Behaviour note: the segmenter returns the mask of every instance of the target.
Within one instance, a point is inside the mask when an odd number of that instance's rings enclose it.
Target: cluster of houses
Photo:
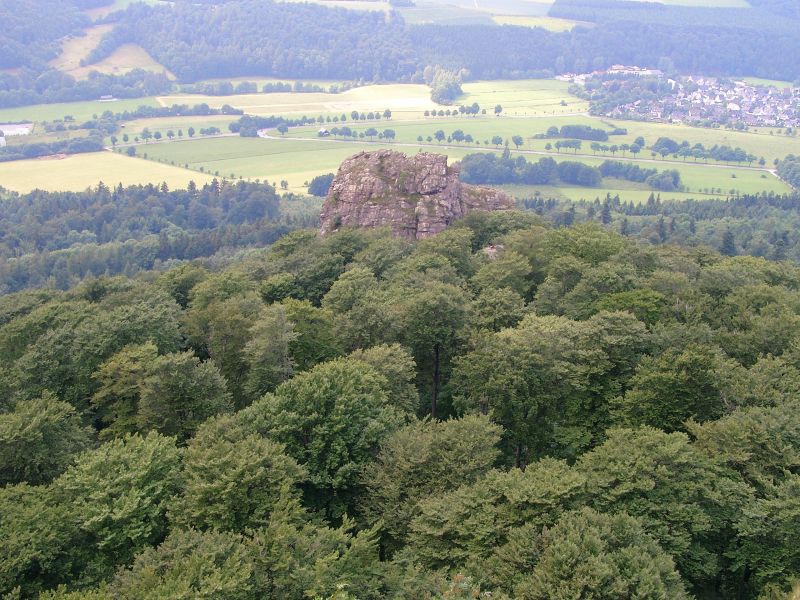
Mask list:
[[[676,122],[710,121],[720,123],[739,123],[750,126],[800,127],[800,88],[781,88],[750,84],[744,81],[732,81],[700,77],[686,77],[679,80],[668,80],[673,91],[649,102],[640,100],[616,107],[607,114],[612,117],[635,116],[658,120]]]
[[[576,74],[578,73],[567,73],[556,76],[556,79],[567,82],[585,84],[587,80],[598,76],[607,75],[621,76],[642,77],[661,77],[665,74],[661,70],[616,64],[605,70],[596,70],[590,73]]]
[[[6,137],[26,135],[30,134],[32,127],[32,123],[0,123],[0,148],[4,148],[7,147],[7,142]]]
[[[800,127],[800,87],[777,87],[710,77],[692,76],[669,79],[661,71],[621,65],[615,65],[609,69],[585,74],[559,76],[560,79],[582,84],[592,80],[600,85],[600,95],[604,97],[603,88],[618,87],[619,76],[635,78],[642,77],[653,77],[668,85],[660,85],[660,92],[649,98],[642,98],[641,94],[630,94],[630,100],[609,108],[607,103],[603,103],[602,113],[608,117],[670,122],[696,122],[709,121],[714,123],[749,126],[783,127],[790,128]]]

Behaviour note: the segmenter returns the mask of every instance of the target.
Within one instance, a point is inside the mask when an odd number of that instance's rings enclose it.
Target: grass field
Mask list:
[[[78,122],[90,119],[95,114],[99,115],[108,110],[115,112],[122,112],[126,110],[133,110],[143,105],[152,106],[160,106],[154,98],[137,98],[108,102],[94,101],[48,104],[35,105],[23,107],[0,109],[0,122],[43,121],[51,121],[64,118],[68,114]]]
[[[613,121],[585,115],[524,117],[501,116],[497,117],[490,115],[476,117],[432,118],[402,121],[360,122],[347,122],[348,126],[360,132],[370,127],[378,129],[391,128],[395,130],[398,142],[415,143],[419,135],[425,139],[439,129],[450,135],[455,129],[460,129],[482,143],[496,135],[509,140],[514,134],[524,137],[524,149],[544,151],[546,145],[555,140],[533,138],[538,134],[544,134],[550,125],[558,127],[569,124],[579,124],[607,130],[617,127],[628,129],[628,135],[612,136],[606,145],[632,144],[638,136],[644,137],[647,145],[652,145],[660,137],[669,137],[680,142],[687,140],[692,145],[700,143],[709,148],[715,145],[738,146],[758,157],[764,157],[768,165],[772,165],[774,158],[782,159],[788,154],[800,154],[800,137],[788,136],[781,134],[770,135],[768,129],[757,132],[741,132],[722,129],[710,129],[668,124],[627,121]],[[316,128],[295,128],[288,134],[293,137],[307,137],[316,135]],[[581,153],[591,154],[590,142],[584,141]],[[651,158],[650,152],[645,148],[638,158]],[[492,106],[487,106],[488,112],[492,113]]]
[[[494,25],[492,15],[474,10],[469,10],[457,6],[425,2],[416,2],[414,7],[405,7],[398,9],[406,23],[411,24],[466,25]]]
[[[751,6],[747,0],[635,0],[638,1],[654,1],[663,4],[675,6],[697,7],[712,8],[748,8]]]
[[[389,84],[368,86],[352,89],[338,94],[320,93],[289,93],[249,94],[229,96],[211,96],[180,94],[158,97],[158,102],[164,106],[180,103],[192,104],[205,103],[216,109],[227,103],[250,114],[261,115],[285,114],[290,115],[309,115],[349,113],[354,110],[361,112],[389,109],[399,118],[419,118],[426,109],[433,109],[436,105],[430,100],[430,89],[423,85],[405,84]]]
[[[794,83],[787,81],[766,79],[753,77],[744,77],[743,80],[753,85],[759,85],[771,87],[781,88],[792,87]]]
[[[0,121],[50,120],[70,114],[79,122],[107,110],[115,112],[146,105],[194,104],[204,102],[216,107],[229,103],[253,114],[298,116],[347,115],[347,125],[360,133],[373,126],[379,131],[389,127],[396,132],[396,148],[410,154],[421,149],[444,152],[456,160],[466,153],[497,150],[490,140],[497,135],[505,141],[518,134],[524,138],[523,151],[544,153],[551,140],[534,138],[552,126],[582,124],[609,130],[615,127],[627,127],[628,135],[612,137],[606,145],[631,143],[641,135],[650,146],[662,135],[693,144],[738,146],[772,164],[773,159],[800,153],[800,138],[783,135],[767,129],[747,132],[696,128],[680,125],[607,120],[586,115],[586,103],[568,95],[566,83],[550,80],[468,82],[456,104],[479,103],[489,114],[473,117],[423,118],[424,110],[434,108],[427,86],[404,84],[366,86],[338,94],[253,94],[219,97],[181,94],[108,103],[88,102],[0,110]],[[278,182],[285,178],[293,191],[303,191],[304,182],[321,173],[334,171],[343,159],[362,149],[375,149],[382,144],[350,143],[316,139],[318,125],[291,129],[285,141],[246,138],[186,139],[188,128],[217,127],[225,133],[232,117],[213,116],[142,119],[125,124],[125,129],[116,135],[120,140],[126,132],[132,139],[146,127],[153,132],[184,131],[184,140],[171,143],[139,145],[139,155],[147,154],[150,162],[110,154],[100,155],[118,165],[134,165],[132,179],[160,181],[169,175],[184,183],[200,172]],[[767,191],[786,192],[789,188],[766,171],[730,166],[653,159],[646,148],[637,159],[645,168],[678,168],[690,195],[704,194],[708,190],[751,192]],[[59,186],[69,177],[60,172],[54,184],[47,174],[49,168],[74,171],[68,184],[82,188],[104,174],[93,161],[83,156],[61,161],[35,161],[20,171],[28,180],[27,186],[46,185]],[[592,197],[607,190],[637,199],[650,193],[624,182],[605,182],[603,190],[557,188],[568,197]],[[476,139],[474,146],[427,147],[426,138],[441,128],[448,136],[458,128]],[[548,152],[558,160],[579,160],[595,166],[607,158],[626,159],[623,155],[594,156],[587,140],[579,154]],[[355,123],[349,116],[352,109],[360,112],[381,111],[387,107],[393,111],[393,119]],[[5,185],[2,176],[12,176],[13,167],[0,165],[0,185]],[[499,118],[492,113],[496,103],[504,106]],[[538,160],[542,154],[530,154],[529,160]],[[23,185],[18,174],[14,190]],[[112,168],[112,178],[120,177]],[[186,165],[196,173],[180,168]]]
[[[491,109],[497,104],[502,105],[507,116],[555,116],[585,112],[588,111],[588,103],[570,95],[568,91],[569,83],[554,80],[539,79],[535,80],[491,81],[470,82],[463,85],[464,95],[457,99],[457,104],[471,104],[476,101],[481,107]]]
[[[387,12],[392,9],[391,5],[387,2],[383,2],[376,0],[277,0],[280,2],[312,2],[324,6],[336,8],[345,8],[351,10],[380,11]]]
[[[537,197],[574,200],[593,200],[597,198],[604,199],[607,193],[613,196],[618,195],[622,201],[631,201],[635,203],[645,203],[651,193],[658,195],[658,191],[652,190],[631,189],[627,187],[615,187],[615,181],[605,183],[602,189],[578,187],[533,186],[521,185],[507,185],[495,186],[520,199],[524,199]],[[726,195],[674,192],[667,194],[661,194],[662,199],[684,200],[689,199],[724,199]]]
[[[186,136],[188,128],[192,127],[196,130],[203,128],[217,127],[225,133],[229,132],[228,125],[239,117],[227,116],[187,116],[183,117],[170,117],[134,120],[126,123],[124,129],[116,135],[120,139],[125,132],[131,137],[138,135],[147,127],[152,133],[160,132],[164,135],[171,130],[175,133],[182,129]]]
[[[389,147],[410,154],[421,151],[445,153],[454,161],[468,153],[495,150],[483,148],[425,146],[358,142],[354,143],[339,142],[332,140],[306,140],[296,139],[276,140],[230,137],[157,144],[140,145],[137,149],[140,155],[147,154],[148,158],[191,168],[222,176],[267,180],[273,182],[288,180],[291,190],[302,191],[304,183],[319,174],[335,171],[342,160],[360,151]],[[789,187],[767,172],[758,170],[697,164],[661,164],[642,162],[642,167],[677,168],[690,195],[721,194],[709,191],[721,189],[723,195],[734,189],[742,193],[752,193],[764,191],[787,192]],[[643,190],[624,182],[611,182],[601,190],[580,188],[582,194],[594,196],[612,190],[638,198]],[[599,165],[604,159],[600,157],[576,157],[562,153],[556,160],[579,160],[588,164]],[[687,194],[661,194],[667,197],[685,198]],[[538,160],[542,156],[534,154],[526,156],[530,160]]]
[[[545,16],[529,16],[507,15],[495,15],[492,20],[499,25],[509,25],[531,27],[540,27],[547,30],[557,32],[569,31],[578,25],[586,27],[592,27],[592,23]]]
[[[136,68],[159,73],[166,73],[167,77],[174,80],[175,76],[161,64],[157,62],[140,46],[136,44],[123,44],[110,55],[101,61],[82,67],[66,71],[77,79],[86,79],[93,70],[102,73],[112,75],[122,75]]]
[[[256,138],[243,138],[233,137],[186,141],[163,144],[140,145],[136,149],[141,156],[146,152],[150,160],[175,161],[176,165],[188,164],[190,168],[198,170],[202,168],[206,173],[265,180],[276,183],[285,178],[293,191],[305,191],[304,183],[319,174],[335,171],[343,160],[361,150],[376,149],[370,144],[340,144],[309,142],[297,140],[273,141]]]
[[[191,179],[199,184],[209,182],[212,178],[203,174],[109,152],[96,153],[75,155],[59,160],[31,160],[0,163],[0,186],[18,192],[27,192],[33,189],[42,189],[52,191],[80,191],[96,185],[101,181],[110,186],[166,182],[171,188],[185,187]]]
[[[134,2],[144,2],[150,4],[155,4],[160,0],[114,0],[114,2],[107,6],[91,9],[85,11],[93,20],[97,20],[101,19],[115,11],[122,10]]]
[[[88,57],[91,51],[95,49],[103,37],[115,27],[111,24],[102,24],[85,29],[85,36],[71,36],[62,41],[61,54],[49,63],[52,67],[68,73],[73,74],[81,68],[80,64],[82,60]]]
[[[340,86],[347,82],[343,80],[302,79],[253,76],[242,76],[244,77],[224,78],[216,78],[201,80],[195,83],[201,84],[208,83],[229,82],[235,85],[241,82],[251,82],[256,84],[260,90],[265,83],[286,83],[293,84],[296,82],[300,82],[304,84],[314,84],[326,89],[334,85]],[[178,86],[182,92],[184,88],[194,84],[179,85]]]

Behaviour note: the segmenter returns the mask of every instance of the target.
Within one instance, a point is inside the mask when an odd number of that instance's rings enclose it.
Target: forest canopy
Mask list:
[[[800,562],[793,538],[797,535],[800,362],[800,268],[760,258],[726,256],[706,247],[652,246],[590,223],[558,228],[530,212],[472,214],[436,236],[413,243],[380,230],[342,230],[326,237],[300,229],[218,268],[188,262],[158,274],[92,278],[67,291],[25,291],[0,297],[0,451],[3,485],[0,489],[0,592],[52,599],[168,596],[176,586],[192,596],[211,585],[236,598],[424,598],[471,597],[548,598],[555,581],[573,596],[589,576],[596,590],[651,588],[670,598],[762,597],[789,589]]]

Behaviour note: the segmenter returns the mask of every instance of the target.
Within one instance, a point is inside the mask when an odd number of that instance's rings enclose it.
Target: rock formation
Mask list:
[[[362,152],[349,158],[342,163],[331,185],[321,213],[321,231],[323,235],[344,226],[371,227],[389,226],[396,235],[416,239],[434,235],[468,212],[475,210],[504,210],[514,207],[513,199],[501,191],[464,184],[459,181],[457,167],[448,167],[447,156],[420,152],[412,157],[389,149],[371,152]]]

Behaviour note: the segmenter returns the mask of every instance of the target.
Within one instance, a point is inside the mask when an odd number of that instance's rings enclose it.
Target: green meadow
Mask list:
[[[800,154],[800,139],[773,127],[742,132],[691,127],[685,125],[608,120],[587,115],[587,103],[570,95],[564,82],[552,80],[476,81],[463,85],[464,94],[456,104],[478,103],[487,113],[476,116],[424,117],[424,111],[454,109],[433,104],[426,86],[414,84],[368,85],[338,94],[307,93],[248,94],[218,97],[184,94],[111,102],[88,102],[33,106],[0,111],[0,122],[53,120],[70,114],[79,122],[107,110],[116,112],[141,106],[206,103],[215,108],[227,103],[252,114],[322,117],[324,124],[290,129],[285,139],[275,140],[233,137],[188,139],[188,129],[216,127],[226,134],[234,116],[144,118],[126,123],[116,136],[120,144],[125,133],[132,142],[145,128],[166,138],[168,131],[184,136],[170,143],[137,144],[138,157],[147,155],[148,161],[136,160],[131,179],[140,183],[149,177],[160,182],[168,176],[179,182],[204,174],[266,180],[277,183],[285,179],[293,191],[303,192],[305,183],[318,174],[335,171],[343,159],[359,151],[387,147],[410,153],[419,151],[444,152],[454,161],[472,152],[501,150],[492,140],[496,136],[505,141],[521,135],[522,147],[532,161],[549,154],[558,160],[579,160],[595,166],[606,159],[631,160],[630,154],[595,155],[588,140],[577,153],[546,148],[557,140],[540,138],[549,128],[575,123],[603,129],[626,128],[628,134],[611,137],[605,145],[630,144],[641,135],[649,146],[662,136],[693,144],[738,146],[759,157],[763,157],[770,169],[774,160],[791,153]],[[720,197],[734,190],[743,193],[766,191],[785,192],[790,189],[767,170],[744,168],[740,165],[716,165],[653,157],[646,148],[636,159],[643,167],[680,170],[686,190],[669,197],[705,196]],[[624,182],[605,181],[602,190],[567,188],[517,190],[523,196],[543,195],[575,198],[603,196],[608,190],[630,199],[646,198],[650,190]],[[344,125],[331,120],[344,114],[347,118],[345,125],[357,131],[393,129],[397,137],[391,142],[362,138],[351,141],[317,138],[318,129]],[[86,170],[86,176],[76,175],[68,183],[74,187],[94,182],[97,172],[94,161],[84,158],[69,161],[71,169]],[[440,129],[449,137],[456,129],[472,136],[473,144],[427,142]],[[350,112],[381,112],[387,107],[393,112],[390,120],[352,121]],[[0,171],[0,185],[19,190],[25,185],[6,168]],[[64,161],[32,161],[40,164],[24,168],[26,175],[36,181],[43,165]],[[134,165],[124,156],[108,154],[116,164]],[[24,141],[47,141],[52,136],[28,138]],[[497,103],[504,108],[498,117],[493,112]]]
[[[178,141],[169,143],[143,144],[137,147],[138,154],[151,160],[225,177],[266,180],[272,182],[288,181],[291,190],[302,191],[306,182],[317,175],[335,171],[342,160],[360,151],[390,148],[410,154],[422,151],[445,153],[454,161],[469,153],[483,151],[500,151],[495,148],[457,147],[453,145],[391,143],[361,140],[354,142],[325,139],[271,139],[226,137]],[[681,174],[687,192],[667,196],[681,198],[691,195],[724,196],[732,190],[742,193],[756,193],[762,191],[786,192],[790,189],[772,174],[764,170],[699,164],[681,164],[646,160],[635,161],[648,168],[677,169]],[[607,189],[639,198],[648,189],[627,185],[622,189],[617,181],[615,186],[602,186],[602,196]],[[551,154],[557,160],[576,160],[598,166],[605,159],[601,157],[575,157],[570,154]],[[582,197],[595,197],[599,190],[583,188]],[[538,160],[542,154],[527,154],[528,160]],[[533,195],[534,190],[528,190],[525,195]],[[570,198],[579,192],[572,191]]]
[[[108,102],[102,101],[92,101],[46,104],[0,109],[0,122],[50,121],[62,119],[66,116],[71,116],[77,121],[85,121],[108,110],[116,113],[135,109],[142,105],[151,106],[160,106],[154,98],[136,98]]]
[[[166,182],[171,188],[184,188],[192,180],[199,184],[211,181],[212,177],[191,171],[110,152],[101,152],[86,154],[78,154],[59,159],[46,159],[28,160],[0,163],[0,186],[10,190],[23,193],[36,189],[51,191],[81,191],[95,186],[101,181],[110,187],[118,184],[129,185]]]

